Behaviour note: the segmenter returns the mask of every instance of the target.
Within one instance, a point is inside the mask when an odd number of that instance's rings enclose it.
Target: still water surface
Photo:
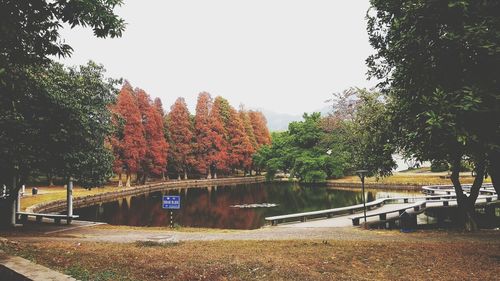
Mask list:
[[[181,209],[173,212],[175,224],[183,226],[233,229],[257,229],[265,224],[264,218],[268,216],[279,215],[347,206],[362,203],[362,194],[360,190],[337,189],[319,186],[303,186],[296,183],[282,182],[284,183],[266,183],[198,188],[169,190],[125,198],[115,201],[75,210],[75,214],[79,215],[80,219],[104,222],[115,225],[144,226],[168,226],[170,222],[170,211],[162,209],[162,195],[181,195]],[[398,192],[375,190],[368,190],[366,193],[368,202],[378,198],[393,196],[416,196],[420,193],[410,192]],[[262,203],[277,204],[273,207],[264,207],[240,208],[249,204],[264,204]]]

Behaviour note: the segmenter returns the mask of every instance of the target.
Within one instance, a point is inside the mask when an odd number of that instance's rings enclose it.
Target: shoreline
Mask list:
[[[175,180],[163,182],[158,182],[127,188],[112,189],[108,192],[73,198],[73,208],[80,208],[108,202],[127,197],[140,195],[163,190],[174,189],[196,188],[208,186],[245,184],[260,183],[267,182],[264,176],[253,176],[249,177],[236,177],[213,179],[183,180]],[[26,208],[26,212],[40,213],[49,212],[62,212],[66,210],[66,200],[62,199],[38,203]],[[365,183],[365,189],[378,189],[408,191],[421,191],[424,185],[400,184],[391,184]],[[325,184],[327,187],[361,189],[361,183],[341,182],[337,182],[327,181]],[[270,182],[288,182],[286,181],[278,180]]]
[[[112,201],[125,197],[134,196],[142,194],[146,194],[152,192],[170,189],[176,189],[193,188],[209,186],[245,184],[258,183],[266,182],[265,176],[253,176],[251,177],[238,177],[211,179],[189,180],[159,182],[127,188],[122,188],[118,190],[80,197],[75,197],[73,200],[73,208],[75,209]],[[39,203],[26,208],[27,212],[39,213],[52,212],[61,212],[66,210],[66,200],[58,200]]]
[[[391,184],[371,183],[365,183],[365,188],[368,189],[381,189],[394,190],[417,191],[421,191],[424,185],[410,184]],[[362,188],[362,184],[360,183],[338,182],[327,181],[326,184],[327,187],[353,188]]]

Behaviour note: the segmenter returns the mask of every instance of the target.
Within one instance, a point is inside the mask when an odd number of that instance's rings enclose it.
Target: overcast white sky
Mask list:
[[[129,0],[116,11],[129,24],[121,39],[96,39],[90,30],[78,28],[64,30],[61,35],[74,49],[73,57],[62,60],[67,65],[83,64],[90,59],[103,64],[111,77],[128,79],[134,87],[144,88],[151,96],[161,98],[167,110],[178,96],[184,97],[192,110],[195,105],[197,94],[202,91],[209,91],[213,96],[220,95],[226,97],[235,107],[242,103],[251,108],[263,108],[281,113],[300,114],[325,107],[324,101],[334,92],[338,92],[351,86],[372,87],[375,81],[367,81],[365,59],[373,50],[368,43],[365,16],[370,0],[343,1],[335,0],[197,0],[141,0]]]

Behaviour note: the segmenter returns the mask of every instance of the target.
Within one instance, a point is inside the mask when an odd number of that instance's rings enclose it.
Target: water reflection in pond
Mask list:
[[[236,229],[253,229],[264,226],[264,217],[299,212],[341,207],[362,203],[362,194],[359,190],[336,189],[314,186],[304,186],[294,183],[263,183],[257,184],[169,190],[131,197],[98,205],[75,210],[81,219],[106,222],[115,225],[144,226],[168,226],[170,222],[170,212],[161,208],[162,195],[181,195],[181,209],[174,211],[174,221],[178,224],[183,226]],[[367,194],[367,201],[371,201],[377,198],[392,196],[402,196],[417,193],[407,193],[370,190]],[[238,208],[234,205],[261,204],[262,203],[277,204],[273,207]]]

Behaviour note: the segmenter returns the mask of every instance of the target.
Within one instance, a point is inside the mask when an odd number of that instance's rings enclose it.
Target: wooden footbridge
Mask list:
[[[366,203],[366,219],[368,224],[380,224],[389,226],[394,224],[400,220],[401,216],[405,213],[411,216],[416,222],[416,216],[430,208],[455,206],[457,203],[456,195],[452,185],[441,185],[439,186],[425,186],[421,189],[425,195],[412,197],[382,198]],[[264,219],[274,226],[281,224],[288,227],[343,227],[352,225],[356,226],[360,225],[360,221],[364,219],[363,208],[363,204],[359,204],[352,206],[307,212],[268,217]],[[488,204],[497,199],[497,195],[491,184],[485,184],[481,189],[476,204]],[[470,185],[465,185],[463,188],[467,193],[470,189]]]

